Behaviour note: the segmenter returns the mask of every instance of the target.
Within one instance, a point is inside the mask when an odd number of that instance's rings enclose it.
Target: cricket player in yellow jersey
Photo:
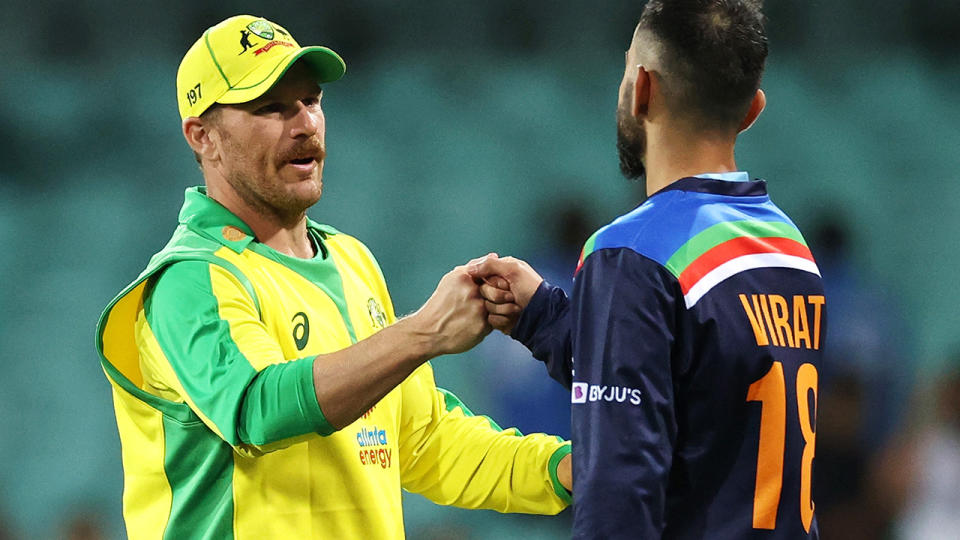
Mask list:
[[[109,304],[99,322],[97,340],[103,367],[112,385],[125,476],[124,515],[130,538],[403,538],[401,488],[422,494],[437,503],[507,512],[555,514],[570,504],[570,444],[542,433],[525,436],[471,413],[454,395],[436,387],[428,359],[470,349],[490,331],[482,297],[463,266],[447,274],[420,311],[397,321],[383,276],[371,253],[358,240],[306,218],[305,211],[320,199],[325,130],[320,84],[340,79],[346,67],[339,55],[324,47],[300,47],[281,25],[246,15],[230,18],[207,30],[184,56],[176,80],[183,132],[201,167],[206,187],[188,188],[176,231],[166,247],[152,258],[144,272]]]

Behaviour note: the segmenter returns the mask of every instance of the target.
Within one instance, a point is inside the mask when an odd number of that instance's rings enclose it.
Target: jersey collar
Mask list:
[[[184,202],[179,214],[179,223],[196,232],[229,248],[240,254],[255,238],[253,232],[247,224],[223,206],[207,195],[206,187],[202,186],[186,188]],[[336,234],[336,229],[315,222],[308,218],[307,227],[319,233],[319,238],[324,239],[330,235]]]
[[[761,179],[750,181],[729,180],[712,178],[708,176],[698,176],[682,178],[668,185],[652,195],[651,197],[670,191],[680,191],[704,193],[731,196],[767,196],[766,182]]]

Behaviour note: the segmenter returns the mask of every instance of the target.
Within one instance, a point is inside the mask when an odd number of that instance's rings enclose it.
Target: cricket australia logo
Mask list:
[[[383,329],[386,325],[387,320],[386,315],[381,306],[377,301],[377,300],[371,297],[368,301],[367,306],[372,326],[376,329]]]
[[[274,30],[270,23],[264,20],[257,20],[250,23],[247,27],[252,33],[266,40],[272,40],[274,36]]]

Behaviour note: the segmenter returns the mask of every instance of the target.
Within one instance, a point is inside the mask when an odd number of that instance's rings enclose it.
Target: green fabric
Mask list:
[[[95,344],[105,373],[123,389],[154,408],[178,418],[190,410],[186,404],[174,403],[155,396],[140,389],[110,363],[104,354],[103,336],[110,313],[114,306],[144,281],[151,278],[168,265],[181,261],[199,260],[218,265],[231,272],[241,283],[253,299],[256,309],[260,310],[258,297],[249,280],[232,264],[202,249],[191,249],[187,242],[175,242],[180,237],[196,240],[196,235],[191,235],[182,227],[177,230],[171,241],[165,249],[153,257],[147,267],[138,278],[117,295],[104,310],[98,322]]]
[[[179,214],[179,225],[165,247],[151,258],[145,270],[110,302],[100,317],[96,335],[96,345],[104,372],[122,388],[141,401],[181,422],[200,421],[186,403],[175,403],[153,395],[137,387],[104,356],[103,335],[113,307],[146,280],[154,278],[174,263],[192,261],[216,265],[230,272],[243,286],[252,299],[259,313],[260,305],[256,292],[248,278],[235,265],[213,254],[224,245],[239,253],[251,245],[261,245],[254,241],[252,230],[241,220],[224,207],[206,195],[206,189],[201,186],[186,189],[183,206]],[[290,406],[299,408],[306,414],[303,421],[313,427],[302,433],[316,430],[322,434],[330,428],[318,406],[313,411],[298,397],[298,402]],[[234,410],[234,418],[216,418],[208,416],[225,436],[236,439],[239,412]],[[301,366],[297,369],[291,368],[300,378],[296,385],[298,396],[307,395],[307,385],[312,395],[313,389],[312,371]],[[340,233],[335,228],[308,220],[308,228],[322,239]],[[247,236],[237,241],[227,241],[222,234],[224,226],[233,226]],[[220,415],[228,414],[230,407],[226,407],[214,397],[209,397],[219,404],[215,407]],[[288,388],[292,386],[290,373],[276,377]],[[244,429],[248,433],[266,433],[270,430],[254,427]],[[255,375],[255,371],[246,361],[249,371],[239,370],[244,377]],[[199,312],[190,308],[184,319],[196,317]],[[292,430],[287,424],[276,429],[285,434]],[[342,285],[338,273],[336,277],[342,305]],[[352,325],[346,317],[347,325],[353,339]],[[191,399],[196,400],[195,395],[184,385]],[[231,338],[229,345],[241,356]],[[205,264],[196,266],[206,268],[209,285],[209,268]],[[234,426],[233,430],[223,429],[223,425]],[[166,353],[168,349],[161,341],[161,346]],[[200,407],[204,414],[209,414],[206,408]],[[305,377],[309,371],[309,382]]]
[[[560,462],[563,458],[571,453],[572,447],[569,442],[562,446],[555,451],[548,462],[548,468],[552,484],[555,492],[560,499],[569,504],[573,503],[571,493],[560,483],[557,472],[558,466]]]
[[[239,407],[243,403],[245,390],[257,374],[231,337],[229,324],[220,317],[218,304],[212,289],[209,263],[199,261],[186,261],[169,266],[159,277],[144,303],[146,318],[159,344],[187,394],[207,418],[216,425],[225,440],[236,446],[242,442],[238,436]]]
[[[315,397],[311,358],[273,365],[258,373],[233,341],[228,322],[220,318],[217,301],[212,290],[209,264],[201,261],[188,261],[172,265],[161,274],[144,304],[147,320],[167,358],[188,396],[231,444],[264,445],[287,438],[315,432],[328,435],[334,431],[323,415]]]
[[[585,261],[588,256],[594,251],[596,239],[601,231],[599,230],[591,235],[586,241],[582,250],[581,257],[581,262]]]
[[[254,239],[253,233],[249,226],[235,215],[216,201],[207,196],[205,186],[186,188],[183,205],[178,216],[179,223],[192,231],[212,240],[217,247],[224,245],[240,254]],[[228,226],[238,229],[246,235],[241,239],[234,241],[228,241],[223,236],[223,229]]]
[[[234,465],[232,448],[217,437],[201,422],[181,423],[165,415],[163,421],[165,442],[164,469],[172,491],[172,500],[167,525],[162,538],[173,540],[186,538],[209,539],[233,539],[233,515],[234,511],[232,478]]]
[[[444,396],[445,408],[448,413],[456,408],[460,408],[465,416],[470,417],[476,416],[455,394],[443,388],[437,387],[437,391]],[[490,417],[486,415],[481,415],[481,417],[487,420],[492,428],[499,432],[504,431],[502,427]],[[523,436],[519,429],[513,428],[515,436]]]
[[[261,446],[276,441],[304,434],[305,421],[311,427],[310,431],[326,436],[336,431],[324,417],[316,398],[313,375],[314,357],[309,357],[270,366],[261,371],[251,384],[244,399],[239,427],[239,437],[250,444]]]
[[[761,238],[780,237],[792,239],[805,246],[805,241],[797,228],[789,223],[743,220],[719,223],[700,232],[681,246],[668,260],[665,266],[674,276],[678,276],[695,260],[714,247],[729,240],[740,237],[752,237]]]

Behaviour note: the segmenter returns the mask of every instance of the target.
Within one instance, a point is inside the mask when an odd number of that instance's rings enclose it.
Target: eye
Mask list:
[[[284,107],[281,103],[277,102],[272,102],[259,107],[254,112],[255,115],[267,115],[275,113],[279,113],[283,112]]]
[[[322,91],[304,98],[302,101],[305,106],[310,107],[318,105],[320,103],[322,96]]]

